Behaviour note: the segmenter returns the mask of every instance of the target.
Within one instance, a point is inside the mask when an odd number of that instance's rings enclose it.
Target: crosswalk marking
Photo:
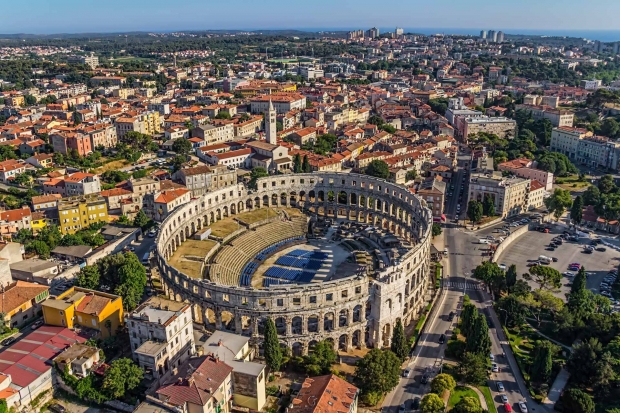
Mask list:
[[[482,288],[481,284],[466,282],[468,283],[460,282],[448,281],[444,281],[444,286],[448,288],[453,288],[462,290],[464,289],[477,290],[481,290]]]

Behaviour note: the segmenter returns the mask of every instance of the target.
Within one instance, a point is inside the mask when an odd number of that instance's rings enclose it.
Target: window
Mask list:
[[[347,298],[348,296],[348,290],[343,290],[341,293],[341,298]]]
[[[355,286],[355,294],[360,294],[361,292],[361,286],[357,286],[356,288]]]
[[[300,305],[301,303],[301,299],[299,298],[293,298],[293,304],[296,305]]]
[[[93,326],[97,326],[97,321],[96,319],[92,319],[91,321]]]
[[[285,305],[283,303],[283,299],[277,299],[276,304],[276,305],[281,307],[281,306]]]
[[[326,293],[326,301],[333,301],[333,295],[332,293],[328,293],[327,295]]]
[[[316,296],[310,296],[309,298],[309,302],[312,304],[316,304]]]
[[[223,294],[222,299],[223,301],[228,302],[229,302],[229,295],[227,294]]]

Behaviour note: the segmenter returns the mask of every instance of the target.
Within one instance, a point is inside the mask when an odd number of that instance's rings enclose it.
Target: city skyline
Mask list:
[[[374,26],[381,28],[398,27],[426,30],[462,31],[475,34],[474,30],[493,29],[515,34],[546,34],[557,31],[559,35],[566,27],[566,21],[578,22],[566,30],[568,37],[573,32],[591,32],[618,31],[613,17],[620,13],[620,3],[610,3],[603,0],[588,2],[588,10],[597,9],[605,13],[587,13],[585,3],[574,0],[565,1],[551,0],[543,3],[532,0],[522,0],[516,10],[509,2],[501,2],[492,9],[482,7],[482,1],[474,0],[465,4],[452,0],[435,5],[399,0],[393,0],[388,7],[376,9],[369,0],[332,2],[318,0],[311,9],[296,9],[282,0],[268,0],[258,3],[243,0],[237,4],[236,13],[230,13],[228,4],[212,1],[180,0],[172,4],[158,0],[151,1],[137,0],[129,3],[116,0],[94,4],[87,7],[75,0],[63,0],[60,5],[38,0],[34,0],[26,4],[18,2],[12,5],[11,18],[5,21],[1,30],[3,34],[101,33],[139,31],[165,32],[170,31],[295,29],[302,30],[346,30],[359,27]],[[393,10],[399,10],[398,16],[394,18]]]

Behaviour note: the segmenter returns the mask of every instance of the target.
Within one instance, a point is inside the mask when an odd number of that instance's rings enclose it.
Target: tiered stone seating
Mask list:
[[[210,277],[212,281],[225,285],[239,285],[242,272],[247,263],[255,258],[259,253],[273,244],[289,239],[297,238],[304,235],[307,229],[307,225],[306,216],[293,218],[289,221],[276,221],[259,227],[254,230],[245,233],[232,241],[230,245],[225,245],[217,255],[210,269]]]

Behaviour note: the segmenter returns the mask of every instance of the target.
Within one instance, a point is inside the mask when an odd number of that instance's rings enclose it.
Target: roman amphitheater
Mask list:
[[[335,348],[345,351],[354,348],[389,346],[394,324],[400,319],[406,325],[417,318],[428,297],[432,216],[419,198],[404,188],[373,177],[344,173],[314,173],[271,176],[258,180],[256,191],[239,184],[208,193],[175,210],[162,222],[156,244],[156,257],[165,293],[172,299],[192,303],[194,319],[212,329],[222,329],[253,337],[255,345],[261,345],[264,319],[274,319],[282,345],[290,348],[295,355],[305,355],[318,340],[331,340]]]

